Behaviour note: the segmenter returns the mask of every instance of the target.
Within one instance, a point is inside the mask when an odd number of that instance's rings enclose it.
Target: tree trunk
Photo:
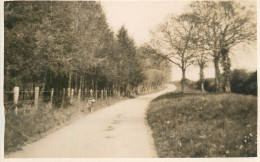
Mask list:
[[[94,83],[94,79],[92,77],[92,83],[91,81],[92,85],[92,89],[94,90],[95,88]]]
[[[40,97],[44,98],[42,97],[44,97],[44,93],[46,84],[46,72],[43,78],[43,82],[40,94]]]
[[[204,92],[205,91],[204,86],[204,82],[205,81],[201,82],[201,91]]]
[[[127,83],[127,97],[131,96],[130,95],[130,91],[131,87],[130,89],[130,85],[131,84]]]
[[[79,101],[82,97],[82,92],[84,91],[82,91],[83,89],[83,85],[84,81],[82,76],[80,76],[79,88],[78,95],[78,97]]]
[[[78,82],[77,78],[77,74],[75,74],[75,93],[76,95],[78,91],[77,88],[77,82]]]
[[[219,57],[217,56],[215,56],[214,59],[215,74],[215,86],[216,92],[221,92],[222,91],[221,84],[221,77],[219,65]]]
[[[79,89],[82,89],[82,84],[83,86],[82,82],[83,84],[83,80],[82,76],[80,76]]]
[[[201,90],[202,92],[206,91],[204,89],[204,66],[202,63],[200,66],[200,82],[201,86],[200,84]]]
[[[182,78],[181,82],[182,86],[182,92],[184,92],[184,88],[185,80],[185,70],[186,69],[182,68]]]
[[[97,79],[96,81],[95,79],[95,91],[99,90],[98,89]]]
[[[229,92],[231,91],[230,87],[230,83],[231,69],[231,63],[230,59],[228,55],[229,49],[223,48],[222,47],[221,53],[222,58],[223,74],[224,83],[223,87],[225,92]]]
[[[72,78],[72,74],[70,72],[69,76],[68,85],[68,96],[70,99],[71,91],[71,86]]]
[[[45,81],[44,81],[44,83],[42,84],[41,93],[40,93],[40,97],[42,97],[43,98],[44,97],[45,86],[46,86]],[[45,80],[45,79],[44,79]]]
[[[230,83],[230,82],[231,81],[227,80],[226,79],[224,87],[226,93],[227,92],[231,92]]]

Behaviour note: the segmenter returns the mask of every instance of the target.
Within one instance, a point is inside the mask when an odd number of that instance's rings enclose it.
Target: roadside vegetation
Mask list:
[[[71,122],[73,120],[81,117],[90,113],[87,107],[87,101],[81,101],[83,102],[76,103],[65,108],[53,109],[50,108],[50,105],[45,104],[41,104],[41,105],[37,111],[22,113],[16,115],[13,113],[6,113],[5,118],[5,131],[4,150],[6,154],[20,150],[23,146],[27,144],[35,141],[43,137],[52,131],[57,129],[66,124]],[[127,98],[124,97],[115,97],[108,100],[97,100],[92,106],[93,111],[96,111],[102,108],[109,106]],[[29,107],[32,105],[23,105]]]
[[[177,84],[177,91],[160,96],[151,102],[147,114],[147,118],[153,132],[153,136],[158,156],[161,157],[253,157],[257,156],[257,97],[249,95],[236,94],[232,93],[201,93],[195,90],[182,93],[180,91],[181,83]]]
[[[251,72],[249,72],[244,69],[234,69],[231,73],[231,77],[230,82],[231,92],[235,93],[251,95],[257,96],[257,71]],[[215,79],[213,78],[206,78],[204,82],[204,85],[205,91],[210,92],[215,92]],[[196,89],[200,89],[199,84],[200,84],[200,80],[199,82],[193,82],[191,83],[194,88]],[[188,84],[187,86],[189,86]]]

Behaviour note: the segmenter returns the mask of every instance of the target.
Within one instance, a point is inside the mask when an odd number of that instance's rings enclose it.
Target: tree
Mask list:
[[[144,79],[143,84],[144,85],[147,87],[157,87],[165,83],[170,79],[171,71],[171,65],[168,60],[163,57],[161,56],[163,55],[158,55],[154,49],[147,43],[138,48],[139,60],[142,60],[142,70],[144,75]]]
[[[100,2],[62,2],[58,1],[34,2],[5,2],[5,24],[5,44],[4,59],[5,69],[4,73],[5,77],[5,90],[12,90],[15,85],[19,86],[23,89],[31,89],[36,86],[40,87],[41,91],[47,91],[54,87],[56,91],[60,91],[64,88],[68,88],[68,94],[70,93],[70,89],[74,87],[76,92],[80,89],[92,88],[98,90],[105,88],[111,90],[116,86],[120,87],[122,91],[128,91],[137,87],[145,82],[152,82],[152,84],[161,83],[159,78],[155,79],[159,72],[155,70],[149,72],[152,78],[145,78],[148,74],[147,69],[144,68],[143,60],[149,60],[149,58],[143,58],[141,53],[138,52],[134,40],[128,36],[126,28],[122,27],[116,36],[111,30],[108,24]]]
[[[185,18],[181,16],[177,16],[171,15],[170,16],[166,18],[164,23],[160,24],[153,32],[152,30],[152,35],[153,37],[151,42],[152,46],[156,49],[158,54],[167,59],[182,70],[182,91],[184,91],[185,73],[188,67],[192,65],[194,63],[194,59],[195,53],[193,52],[194,46],[193,42],[194,40],[193,38],[195,33],[194,32],[194,24],[189,23]]]
[[[206,91],[204,89],[204,80],[205,82],[204,70],[207,65],[208,61],[208,54],[204,52],[200,52],[196,57],[196,62],[194,63],[198,65],[200,69],[200,74],[199,72],[200,77],[200,81],[199,79],[200,84],[200,88],[202,92]]]
[[[117,36],[117,50],[118,68],[117,66],[118,71],[118,75],[120,76],[119,81],[127,93],[129,93],[130,88],[130,84],[133,87],[138,86],[138,84],[142,82],[142,77],[143,79],[141,68],[141,63],[137,58],[137,54],[136,47],[133,40],[128,35],[127,31],[123,25],[119,30]]]
[[[256,39],[256,16],[255,11],[249,10],[245,7],[234,1],[196,1],[191,4],[192,12],[191,10],[191,15],[193,15],[194,20],[203,25],[203,30],[200,31],[205,35],[204,40],[208,43],[204,46],[213,51],[211,54],[213,58],[214,62],[215,72],[215,83],[217,91],[222,91],[222,87],[226,92],[230,91],[230,71],[231,64],[229,56],[229,52],[232,48],[239,44],[243,43],[245,44],[251,42]],[[224,83],[223,88],[221,84],[220,61],[221,60],[222,65],[224,73],[223,72]]]
[[[5,66],[7,67],[5,71],[5,78],[8,79],[9,77],[11,83],[16,84],[24,88],[28,82],[34,85],[40,85],[44,82],[41,81],[41,76],[45,75],[48,63],[48,59],[46,53],[40,54],[38,52],[36,36],[39,30],[38,27],[43,21],[42,17],[46,17],[46,12],[48,14],[49,8],[46,3],[36,2],[32,3],[20,2],[6,2],[5,5]]]

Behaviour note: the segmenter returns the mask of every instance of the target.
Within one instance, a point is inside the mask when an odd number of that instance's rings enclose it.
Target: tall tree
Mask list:
[[[231,64],[229,56],[229,52],[232,48],[242,43],[247,43],[251,42],[256,39],[256,15],[254,11],[250,10],[245,7],[234,1],[196,1],[191,4],[193,18],[199,23],[204,25],[202,32],[204,32],[206,45],[208,49],[212,50],[212,55],[214,59],[215,75],[215,83],[217,91],[221,91],[223,87],[226,92],[230,92],[230,70]],[[223,66],[224,74],[223,72],[224,81],[224,85],[221,85],[221,80],[220,65],[221,61]]]
[[[153,38],[151,42],[153,47],[155,47],[158,52],[158,54],[167,59],[182,70],[182,91],[184,91],[184,85],[186,77],[185,75],[187,68],[193,64],[194,62],[194,58],[195,54],[193,51],[194,47],[193,43],[194,31],[194,25],[185,20],[182,16],[177,16],[171,15],[165,19],[165,22],[161,24],[153,31],[152,32]]]
[[[136,47],[133,40],[128,35],[127,31],[123,25],[119,30],[117,36],[117,50],[118,68],[119,72],[118,75],[120,76],[120,80],[125,88],[126,92],[129,93],[130,88],[130,84],[133,88],[133,86],[137,86],[142,80],[142,76],[140,64],[139,60],[137,60],[137,54]]]

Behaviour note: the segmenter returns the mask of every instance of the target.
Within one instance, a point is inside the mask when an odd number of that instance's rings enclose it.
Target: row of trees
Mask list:
[[[63,2],[53,1],[45,2],[5,2],[4,7],[4,28],[5,39],[4,52],[4,86],[5,90],[12,90],[14,86],[18,86],[22,89],[32,88],[39,85],[42,91],[44,91],[54,88],[58,90],[67,87],[69,91],[73,87],[76,91],[80,88],[97,89],[116,89],[122,92],[127,92],[141,85],[145,87],[156,86],[161,84],[169,79],[170,70],[171,66],[164,60],[157,56],[151,56],[141,49],[136,47],[135,42],[128,35],[127,31],[124,26],[116,34],[112,32],[108,24],[100,2],[95,2],[91,1],[85,2]]]
[[[200,79],[202,92],[204,89],[204,69],[210,60],[213,60],[215,71],[215,88],[217,92],[222,91],[229,92],[230,90],[231,63],[230,56],[230,51],[238,45],[244,44],[243,45],[256,41],[256,13],[252,10],[243,6],[239,3],[234,1],[198,1],[190,3],[189,11],[179,15],[169,15],[162,24],[159,24],[151,33],[153,37],[148,46],[149,52],[152,46],[154,53],[168,60],[178,67],[182,70],[182,90],[184,90],[185,72],[192,65],[197,65],[200,69]]]

